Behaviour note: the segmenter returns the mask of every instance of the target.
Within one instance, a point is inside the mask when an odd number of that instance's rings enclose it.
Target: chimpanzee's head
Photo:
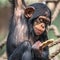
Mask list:
[[[32,33],[32,30],[34,30],[34,31],[36,35],[40,35],[46,30],[47,26],[51,24],[51,11],[50,10],[45,4],[41,3],[35,3],[31,5],[26,8],[24,14],[28,21],[28,23],[30,27],[29,27]],[[33,28],[34,29],[32,29],[32,28]]]

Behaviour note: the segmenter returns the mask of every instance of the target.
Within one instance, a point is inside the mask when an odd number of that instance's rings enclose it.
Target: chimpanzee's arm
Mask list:
[[[48,60],[49,58],[48,59],[49,54],[49,50],[48,46],[46,47],[45,47],[40,55],[41,60]]]
[[[26,41],[25,41],[21,43],[14,51],[10,56],[8,59],[9,60],[23,60],[21,59],[26,60],[31,60],[32,59],[31,50],[31,46],[30,42]]]

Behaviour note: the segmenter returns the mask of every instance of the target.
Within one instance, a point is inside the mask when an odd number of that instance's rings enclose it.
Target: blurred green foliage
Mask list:
[[[60,34],[60,13],[59,13],[56,19],[55,18],[55,22],[54,20],[52,24],[56,26]],[[57,39],[57,38],[52,30],[51,29],[48,33],[48,37],[53,39]]]
[[[0,7],[9,6],[7,4],[9,3],[8,0],[0,0]]]
[[[5,44],[2,48],[1,50],[0,48],[0,57],[6,50],[6,45]]]

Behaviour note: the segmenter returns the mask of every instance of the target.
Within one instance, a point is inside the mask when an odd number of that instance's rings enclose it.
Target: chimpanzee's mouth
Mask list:
[[[36,28],[35,29],[38,34],[41,34],[42,32],[40,29]]]

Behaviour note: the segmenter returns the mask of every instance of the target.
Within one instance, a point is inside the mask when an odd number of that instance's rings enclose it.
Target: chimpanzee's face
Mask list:
[[[35,5],[34,3],[32,6],[27,7],[24,12],[24,15],[29,22],[30,23],[33,25],[33,29],[36,35],[41,35],[42,33],[44,33],[45,30],[45,31],[48,25],[50,25],[51,22],[50,17],[51,14],[50,14],[50,12],[49,12],[50,10],[47,8],[42,7],[45,6],[44,4],[41,5],[40,4],[37,4]],[[37,19],[35,19],[36,17]],[[41,9],[40,6],[41,6]],[[29,27],[32,28],[32,27]],[[38,6],[38,7],[37,6]],[[46,6],[47,7],[47,6]],[[42,12],[42,13],[41,13]],[[40,16],[39,15],[40,15]],[[35,19],[35,20],[34,19]],[[34,23],[33,23],[34,22]]]
[[[33,28],[36,35],[40,35],[46,30],[48,23],[49,25],[49,20],[50,19],[46,18],[46,16],[40,16],[34,21]]]

